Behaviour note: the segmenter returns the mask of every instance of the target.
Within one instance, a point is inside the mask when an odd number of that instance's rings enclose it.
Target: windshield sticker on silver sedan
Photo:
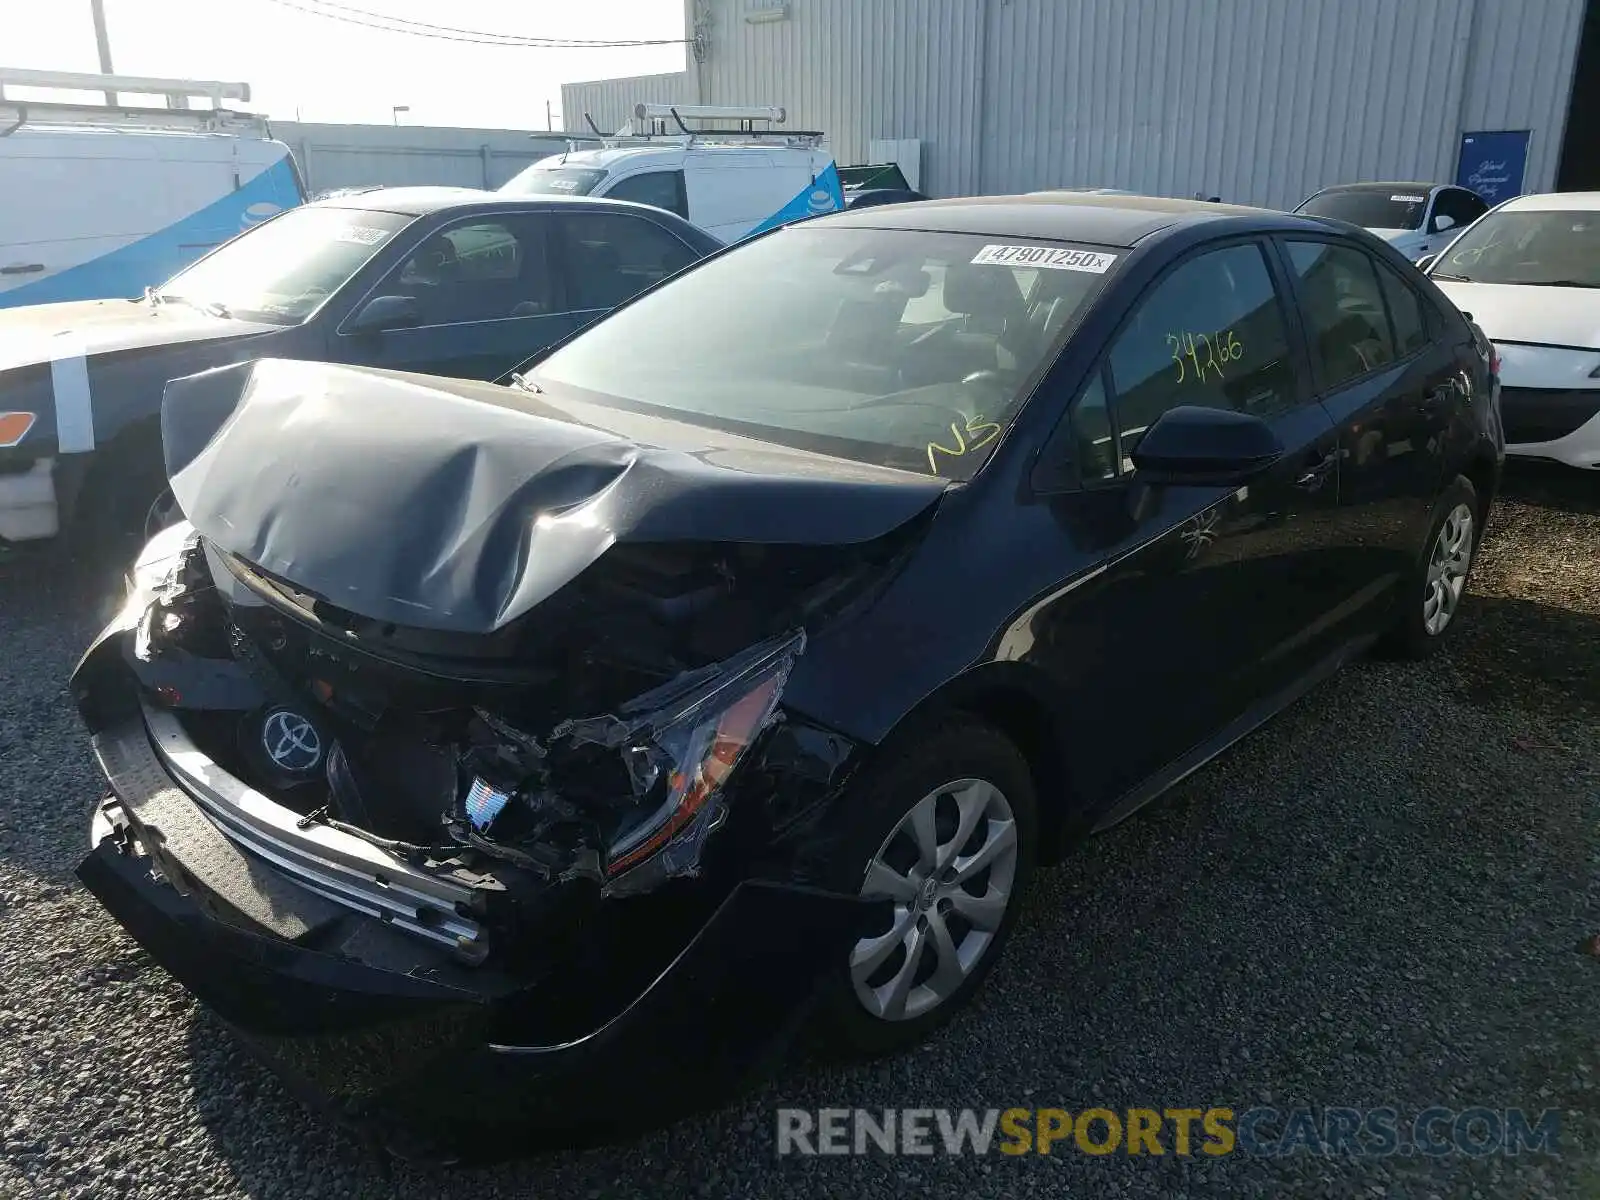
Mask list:
[[[336,235],[337,240],[355,243],[366,246],[377,246],[389,236],[389,231],[371,227],[351,226],[340,230]]]
[[[1117,255],[1090,251],[1061,249],[1024,245],[990,244],[983,247],[970,262],[975,265],[1003,265],[1036,268],[1069,270],[1100,274],[1105,273],[1116,260]]]
[[[1394,202],[1419,203],[1425,201],[1426,197],[1422,195],[1400,194],[1394,194],[1390,196],[1390,200]]]

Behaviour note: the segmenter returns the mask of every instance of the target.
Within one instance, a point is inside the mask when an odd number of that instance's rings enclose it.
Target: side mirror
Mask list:
[[[1414,264],[1419,271],[1426,272],[1436,260],[1439,255],[1433,254],[1428,254],[1416,259]]]
[[[1151,485],[1227,486],[1244,482],[1277,462],[1285,451],[1270,427],[1258,417],[1227,410],[1195,406],[1180,406],[1167,411],[1145,432],[1132,453],[1136,479]]]
[[[1439,214],[1434,217],[1432,224],[1434,232],[1443,232],[1456,227],[1457,223],[1454,218],[1446,214]]]
[[[397,295],[379,295],[367,302],[345,325],[345,331],[352,333],[377,333],[387,330],[414,327],[421,324],[421,308],[414,297]]]

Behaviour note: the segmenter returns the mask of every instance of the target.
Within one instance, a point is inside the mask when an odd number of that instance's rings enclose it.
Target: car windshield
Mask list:
[[[1490,283],[1600,287],[1600,210],[1515,210],[1498,211],[1484,217],[1457,239],[1429,273],[1436,278]]]
[[[1301,204],[1295,212],[1331,218],[1366,228],[1414,230],[1421,227],[1427,204],[1427,190],[1391,185],[1374,187],[1330,189],[1316,194]]]
[[[1020,408],[1060,334],[1098,291],[1119,253],[1097,248],[989,236],[842,227],[791,227],[718,256],[603,320],[541,362],[528,376],[534,385],[578,389],[585,399],[727,430],[789,446],[956,480],[971,479]]]
[[[516,175],[501,187],[499,191],[514,194],[588,195],[608,175],[604,169],[534,165]]]
[[[241,235],[168,281],[155,294],[159,301],[187,303],[226,316],[284,324],[299,324],[369,261],[388,240],[416,218],[396,214],[363,210],[311,206],[294,209]]]

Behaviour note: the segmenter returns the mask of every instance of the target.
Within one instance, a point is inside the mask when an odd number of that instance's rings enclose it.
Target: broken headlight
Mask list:
[[[696,873],[703,841],[724,819],[723,786],[756,738],[772,720],[795,659],[804,650],[805,634],[799,631],[755,645],[719,664],[680,677],[629,702],[613,714],[565,722],[552,732],[552,743],[591,744],[613,749],[620,755],[634,796],[614,831],[605,858],[606,890],[614,895],[650,890],[666,878]]]
[[[185,557],[197,544],[199,534],[188,521],[180,521],[158,533],[145,544],[127,574],[126,585],[129,601],[148,604],[171,580],[181,566]]]

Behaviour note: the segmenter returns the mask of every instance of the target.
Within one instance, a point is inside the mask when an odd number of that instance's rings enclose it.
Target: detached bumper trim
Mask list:
[[[322,825],[299,828],[300,816],[222,769],[192,742],[175,716],[141,702],[144,720],[161,766],[233,843],[275,866],[291,880],[329,900],[475,959],[487,952],[486,930],[469,916],[475,893],[470,886],[419,870],[359,838]]]

